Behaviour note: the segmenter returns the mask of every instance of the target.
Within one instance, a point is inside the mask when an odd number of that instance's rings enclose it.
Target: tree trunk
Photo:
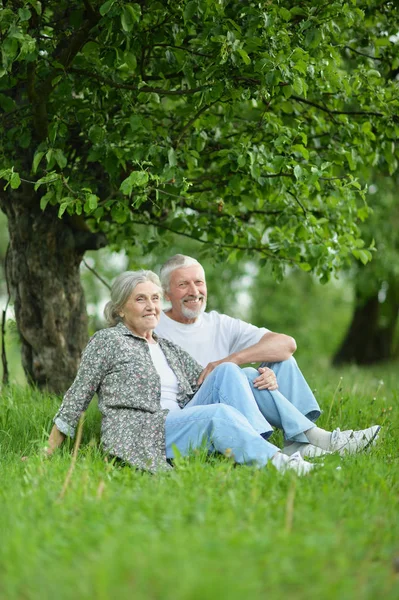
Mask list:
[[[394,340],[399,311],[399,298],[397,282],[391,281],[388,286],[384,300],[380,302],[378,290],[365,299],[357,289],[355,307],[351,322],[345,337],[333,360],[334,366],[344,363],[371,364],[385,361],[395,358]]]
[[[8,217],[10,243],[7,258],[6,271],[14,306],[17,325],[21,340],[22,364],[30,382],[56,393],[63,393],[71,384],[76,374],[82,350],[87,342],[87,317],[83,290],[80,282],[79,267],[85,250],[97,248],[105,244],[105,239],[89,232],[76,230],[67,219],[59,220],[56,210],[51,207],[42,212],[39,207],[40,200],[32,189],[22,185],[18,190],[10,191],[7,195],[1,194],[0,205]]]

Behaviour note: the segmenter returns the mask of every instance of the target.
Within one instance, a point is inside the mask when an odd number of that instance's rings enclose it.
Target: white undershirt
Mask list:
[[[161,379],[161,406],[163,409],[167,409],[171,411],[181,410],[177,402],[178,384],[176,376],[170,367],[163,352],[158,344],[149,344],[150,354],[155,368]]]

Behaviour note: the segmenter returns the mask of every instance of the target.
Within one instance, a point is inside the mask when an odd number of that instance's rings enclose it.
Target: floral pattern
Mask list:
[[[94,394],[98,393],[98,405],[102,415],[102,424],[101,437],[104,448],[111,454],[120,458],[138,468],[153,471],[169,468],[165,454],[165,421],[168,411],[160,407],[161,381],[152,361],[148,344],[144,339],[134,335],[124,324],[120,323],[114,327],[98,331],[90,340],[82,356],[81,362],[75,381],[65,395],[62,403],[54,419],[58,429],[67,435],[73,435],[81,414],[86,410]],[[202,368],[188,353],[168,340],[159,338],[154,334],[164,354],[178,381],[178,392],[177,401],[182,409],[198,389],[197,380]]]

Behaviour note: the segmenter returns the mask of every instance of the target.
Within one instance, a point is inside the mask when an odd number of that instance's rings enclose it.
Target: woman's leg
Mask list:
[[[182,410],[172,411],[168,413],[165,424],[166,446],[166,458],[174,458],[173,446],[176,446],[180,453],[185,455],[192,449],[200,447],[204,442],[209,452],[215,451],[232,456],[237,463],[244,464],[254,464],[262,468],[280,449],[269,443],[258,434],[243,415],[233,407],[222,404],[211,404],[186,407]]]

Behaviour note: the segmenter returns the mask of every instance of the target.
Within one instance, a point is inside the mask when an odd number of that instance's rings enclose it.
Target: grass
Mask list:
[[[22,386],[3,389],[0,400],[0,600],[94,599],[177,600],[264,598],[281,599],[395,599],[399,597],[399,470],[398,447],[399,419],[399,375],[394,366],[378,369],[378,378],[368,369],[320,370],[309,378],[325,411],[318,424],[327,428],[361,428],[378,422],[384,427],[378,444],[371,452],[342,459],[336,456],[326,457],[324,466],[306,478],[278,474],[272,467],[260,470],[249,467],[236,467],[226,458],[195,456],[178,459],[174,471],[154,476],[106,462],[99,448],[99,418],[95,405],[89,409],[75,471],[63,499],[59,496],[71,462],[71,447],[66,446],[50,460],[42,459],[40,450],[46,439],[59,399]],[[275,433],[275,441],[281,443],[280,433]]]

